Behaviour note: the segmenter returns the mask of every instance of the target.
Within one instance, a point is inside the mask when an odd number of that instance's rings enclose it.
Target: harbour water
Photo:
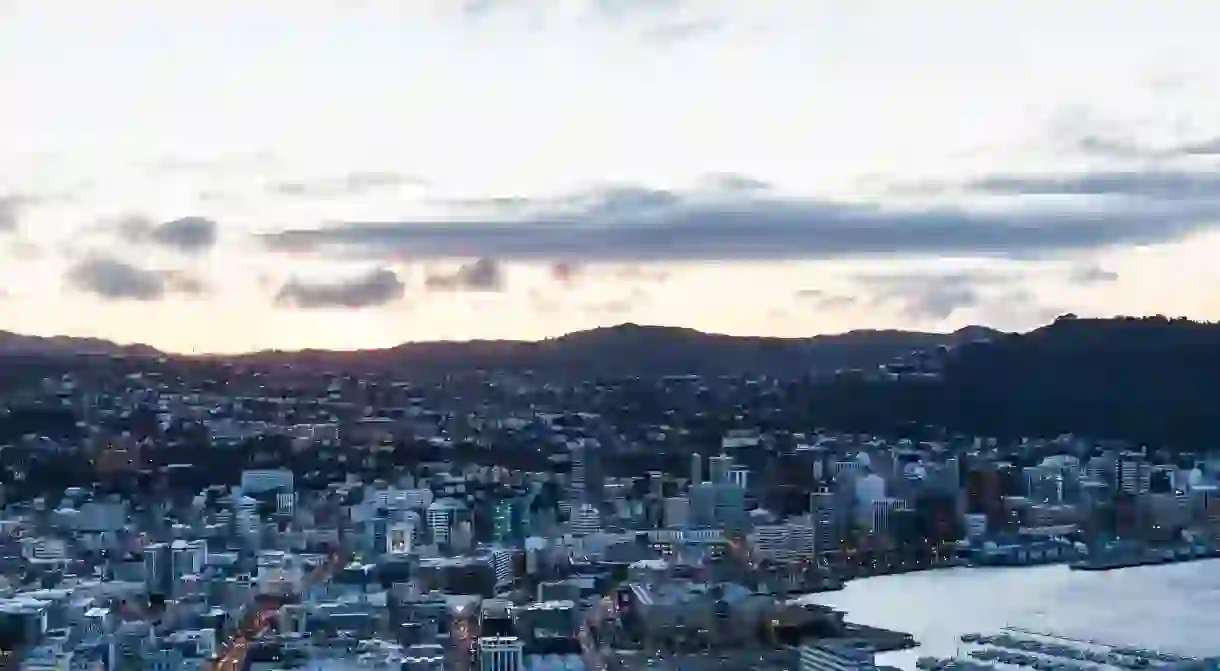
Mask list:
[[[919,656],[953,657],[961,647],[959,635],[972,632],[993,633],[1007,626],[1197,657],[1220,655],[1220,639],[1213,634],[1220,628],[1220,559],[1166,565],[1138,567],[1100,572],[1071,570],[1066,565],[1008,568],[958,568],[862,579],[850,582],[842,591],[820,594],[813,600],[845,610],[850,621],[912,633],[921,645],[914,649],[878,655],[878,663],[913,670]]]

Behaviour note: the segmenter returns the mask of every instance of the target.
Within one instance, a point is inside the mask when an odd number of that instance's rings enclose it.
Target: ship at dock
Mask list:
[[[993,634],[968,633],[960,636],[957,656],[951,658],[921,657],[915,666],[922,671],[1015,671],[1019,669],[1037,671],[1217,671],[1220,667],[1220,659],[1202,659],[1139,647],[1115,645],[1010,627]]]

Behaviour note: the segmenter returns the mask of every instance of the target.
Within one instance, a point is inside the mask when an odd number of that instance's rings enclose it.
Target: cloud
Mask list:
[[[1181,145],[1176,148],[1176,152],[1181,155],[1206,156],[1220,155],[1220,137],[1217,137]]]
[[[694,20],[669,22],[643,31],[641,37],[645,43],[661,46],[672,45],[692,40],[717,31],[722,25],[721,21],[710,19],[692,19]]]
[[[687,3],[683,0],[584,0],[583,9],[587,11],[587,15],[596,20],[613,22],[650,17],[668,16],[681,10]],[[462,0],[460,4],[462,15],[475,20],[496,12],[515,9],[532,8],[540,5],[545,7],[554,3],[531,3],[524,0]]]
[[[744,175],[733,173],[714,173],[704,177],[704,182],[714,190],[733,192],[754,192],[770,190],[771,185],[767,182]]]
[[[491,258],[484,257],[472,262],[464,264],[452,273],[437,273],[431,274],[426,278],[425,285],[427,289],[438,291],[474,291],[478,292],[495,291],[502,289],[504,281],[503,272],[498,262]]]
[[[354,309],[380,306],[401,299],[405,293],[405,285],[395,272],[389,269],[375,269],[357,277],[331,282],[304,281],[294,278],[285,283],[279,290],[275,298],[276,304],[306,309],[345,308]]]
[[[628,265],[621,268],[615,273],[615,277],[622,280],[662,283],[669,279],[671,273],[669,270],[646,267],[638,265]]]
[[[637,286],[625,295],[607,300],[587,304],[583,308],[585,312],[595,315],[619,315],[629,312],[633,309],[649,301],[649,295]]]
[[[584,19],[596,25],[607,25],[634,32],[642,43],[657,46],[669,46],[697,38],[717,30],[724,24],[722,20],[689,12],[700,7],[700,3],[691,3],[684,0],[587,0],[579,7]],[[524,0],[462,0],[460,7],[462,16],[470,20],[481,20],[495,13],[512,10],[526,10],[543,14],[551,9],[555,2],[528,2]]]
[[[479,17],[499,8],[503,4],[503,0],[462,0],[462,14],[468,17]]]
[[[851,203],[811,198],[780,198],[768,192],[685,193],[628,187],[605,187],[551,199],[515,201],[512,207],[477,218],[370,223],[352,222],[260,235],[267,248],[279,251],[331,253],[344,258],[369,259],[492,257],[512,261],[545,261],[576,258],[589,262],[651,262],[761,260],[809,260],[888,255],[936,255],[1026,257],[1033,254],[1091,250],[1110,246],[1148,244],[1177,239],[1220,223],[1220,178],[1200,174],[1146,172],[1053,177],[999,176],[982,179],[971,186],[994,194],[1153,195],[1157,198],[1123,199],[1119,202],[1063,202],[1033,207],[1017,198],[985,210],[947,206],[920,208]]]
[[[235,172],[246,172],[268,167],[279,162],[279,157],[268,151],[252,151],[254,152],[238,153],[208,157],[164,157],[145,164],[145,169],[153,175],[170,174],[201,175],[222,175]]]
[[[856,304],[859,300],[854,296],[832,293],[817,289],[804,289],[796,292],[796,298],[802,302],[812,304],[815,308],[830,310],[847,308]]]
[[[1161,147],[1150,146],[1131,141],[1094,135],[1086,135],[1075,140],[1074,147],[1082,153],[1106,158],[1140,160],[1167,160],[1183,158],[1220,155],[1220,138],[1209,138]]]
[[[1090,264],[1075,267],[1071,270],[1069,278],[1071,282],[1076,284],[1087,285],[1112,282],[1117,281],[1119,277],[1118,273],[1103,268],[1099,266]]]
[[[107,256],[90,255],[71,266],[66,273],[66,279],[71,286],[80,291],[98,296],[110,300],[123,300],[154,301],[162,299],[170,289],[172,274],[162,271],[145,269]]]
[[[1220,137],[1210,137],[1159,146],[1141,142],[1135,139],[1099,133],[1092,129],[1093,124],[1089,124],[1087,129],[1082,126],[1086,124],[1078,124],[1074,127],[1061,128],[1057,136],[1072,149],[1083,154],[1103,158],[1121,160],[1147,160],[1160,161],[1220,154]]]
[[[565,284],[570,284],[578,278],[582,270],[581,266],[575,263],[566,261],[560,261],[551,265],[550,269],[552,278],[558,282]]]
[[[207,293],[208,289],[207,285],[199,278],[185,272],[179,271],[170,271],[166,277],[166,286],[169,291],[181,294],[195,296]]]
[[[169,221],[155,225],[146,218],[137,215],[125,217],[115,223],[120,236],[131,243],[150,243],[171,249],[187,255],[197,255],[205,253],[215,246],[218,238],[218,224],[214,221],[203,217],[191,216]]]
[[[1193,134],[1180,117],[1161,115],[1157,118],[1133,124],[1119,122],[1108,115],[1086,106],[1070,105],[1058,111],[1050,120],[1049,131],[1053,143],[1060,148],[1088,156],[1119,161],[1165,162],[1194,157],[1220,154],[1220,136],[1205,137],[1169,143],[1147,142],[1139,137],[1141,131],[1161,132],[1167,127],[1174,127],[1180,135]],[[1175,75],[1150,82],[1150,88],[1159,89],[1174,88],[1180,87],[1184,79]]]
[[[297,181],[279,182],[271,185],[270,190],[275,194],[283,196],[325,198],[362,195],[376,190],[394,188],[406,185],[421,185],[425,183],[421,179],[387,171],[355,171],[337,178],[311,181]]]
[[[17,205],[14,198],[8,197],[0,198],[0,232],[7,232],[17,229],[18,221]]]
[[[1173,200],[1184,200],[1191,204],[1203,199],[1205,204],[1216,212],[1220,212],[1220,175],[1193,172],[1152,170],[1148,171],[1115,171],[1093,172],[1070,175],[1006,175],[989,177],[972,183],[970,187],[976,190],[1003,195],[1121,196],[1127,196]]]
[[[873,305],[896,305],[905,317],[918,321],[941,321],[947,319],[959,310],[980,307],[991,289],[1010,287],[1021,278],[1015,273],[976,271],[961,271],[944,273],[908,273],[860,275],[856,279],[872,297]]]
[[[644,13],[670,13],[678,11],[686,4],[685,0],[591,0],[593,10],[602,17],[610,19],[627,18]]]
[[[1073,140],[1074,148],[1082,153],[1106,158],[1129,159],[1142,159],[1156,156],[1160,153],[1141,145],[1122,140],[1095,135],[1086,135]]]
[[[24,195],[2,195],[0,199],[0,233],[16,231],[19,227],[22,210],[36,198]]]

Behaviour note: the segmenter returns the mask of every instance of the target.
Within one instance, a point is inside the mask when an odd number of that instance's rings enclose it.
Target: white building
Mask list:
[[[519,638],[510,636],[508,637],[482,637],[478,639],[478,661],[480,671],[523,671],[523,644]]]
[[[284,469],[243,470],[241,481],[241,490],[252,495],[277,489],[283,489],[289,491],[294,490],[294,480],[292,471]]]
[[[276,494],[277,513],[281,515],[289,516],[294,515],[296,503],[296,494],[292,491],[281,491]]]
[[[690,498],[684,497],[671,497],[664,499],[663,508],[663,519],[665,526],[672,528],[683,527],[687,526],[690,521]]]
[[[426,521],[432,536],[432,542],[437,543],[450,543],[452,536],[453,528],[459,511],[464,510],[464,504],[454,499],[445,498],[434,501],[428,506],[426,514]]]
[[[807,644],[801,646],[799,650],[799,671],[872,671],[876,669],[875,660],[875,655],[866,647],[843,646],[826,644]]]
[[[597,533],[601,528],[601,517],[599,509],[594,505],[587,503],[583,503],[573,511],[570,523],[571,532],[575,535],[580,536],[585,536]]]
[[[414,525],[404,522],[400,522],[389,525],[387,529],[386,538],[387,547],[383,550],[388,554],[410,554],[415,544],[415,530]]]
[[[234,498],[233,504],[234,510],[234,522],[237,533],[243,536],[255,536],[259,533],[260,521],[257,500],[248,496],[239,495]]]

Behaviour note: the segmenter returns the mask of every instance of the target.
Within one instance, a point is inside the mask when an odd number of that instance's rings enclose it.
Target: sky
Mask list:
[[[174,1],[0,0],[0,328],[27,334],[93,336],[186,352],[382,347],[412,340],[543,337],[623,322],[679,325],[712,332],[797,337],[862,328],[954,329],[971,323],[1024,331],[1067,313],[1088,316],[1159,314],[1220,320],[1220,97],[1220,4],[1210,0],[921,0],[356,0]]]

